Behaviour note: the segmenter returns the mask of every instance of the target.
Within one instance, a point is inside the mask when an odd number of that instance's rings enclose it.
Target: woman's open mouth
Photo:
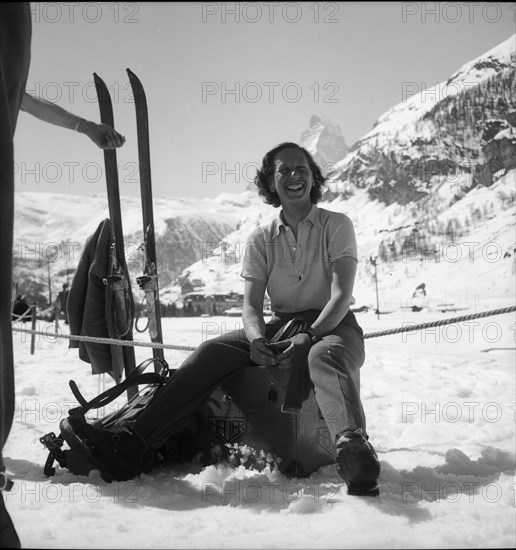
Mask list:
[[[298,184],[290,184],[286,186],[286,189],[289,191],[298,191],[302,189],[303,189],[304,185],[300,183]]]

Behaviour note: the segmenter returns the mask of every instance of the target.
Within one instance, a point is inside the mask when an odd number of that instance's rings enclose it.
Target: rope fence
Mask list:
[[[372,332],[364,335],[364,338],[373,338],[405,332],[419,330],[426,328],[441,326],[463,322],[475,319],[509,313],[516,311],[516,306],[511,306],[502,308],[466,315],[435,321],[418,324],[413,324],[391,329],[387,329],[382,331]]]
[[[61,334],[57,332],[52,332],[24,329],[13,326],[13,333],[18,332],[30,334],[34,336],[38,335],[46,337],[58,338],[84,342],[113,345],[135,347],[143,347],[159,349],[166,349],[184,351],[195,351],[197,347],[147,342],[136,340],[124,340],[87,336]],[[512,306],[466,315],[433,321],[417,324],[410,323],[409,325],[364,334],[364,339],[391,335],[411,331],[421,330],[427,328],[434,327],[463,322],[475,319],[510,313],[516,311],[516,305]]]

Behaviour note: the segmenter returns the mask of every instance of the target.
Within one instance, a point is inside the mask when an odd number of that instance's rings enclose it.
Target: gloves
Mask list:
[[[306,333],[300,333],[290,338],[277,342],[271,343],[266,337],[257,338],[251,342],[250,357],[256,364],[266,366],[278,366],[283,369],[291,368],[295,352],[296,357],[303,356],[306,358],[310,349],[313,344],[311,335]]]
[[[275,348],[281,346],[280,352],[276,357],[280,368],[291,368],[294,358],[302,357],[306,358],[312,345],[312,337],[306,333],[300,333],[287,340],[274,344]]]
[[[276,350],[271,347],[272,346],[269,340],[264,337],[253,339],[250,346],[250,356],[252,361],[254,361],[257,365],[268,366],[278,366],[278,361],[276,355],[277,354]]]

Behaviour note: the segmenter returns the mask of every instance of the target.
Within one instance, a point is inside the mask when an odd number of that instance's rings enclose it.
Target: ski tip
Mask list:
[[[128,75],[131,87],[134,95],[141,99],[145,103],[146,101],[145,96],[145,92],[142,84],[139,78],[128,68],[126,70]],[[144,108],[146,109],[146,104]]]
[[[94,72],[93,74],[94,78],[94,82],[97,87],[100,85],[104,85],[105,87],[105,84],[103,80],[98,74]]]
[[[141,82],[139,78],[137,77],[135,73],[128,68],[126,70],[130,81],[133,82],[135,82],[141,84]]]

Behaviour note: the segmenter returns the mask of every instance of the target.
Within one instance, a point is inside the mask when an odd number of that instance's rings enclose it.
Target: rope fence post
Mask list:
[[[57,303],[55,303],[54,306],[54,313],[55,329],[55,333],[58,334],[59,330],[59,309]]]
[[[35,341],[36,333],[35,335],[36,323],[36,304],[34,303],[31,307],[31,315],[32,321],[31,326],[32,326],[31,347],[31,352],[30,350],[31,355],[34,355],[35,349]]]

